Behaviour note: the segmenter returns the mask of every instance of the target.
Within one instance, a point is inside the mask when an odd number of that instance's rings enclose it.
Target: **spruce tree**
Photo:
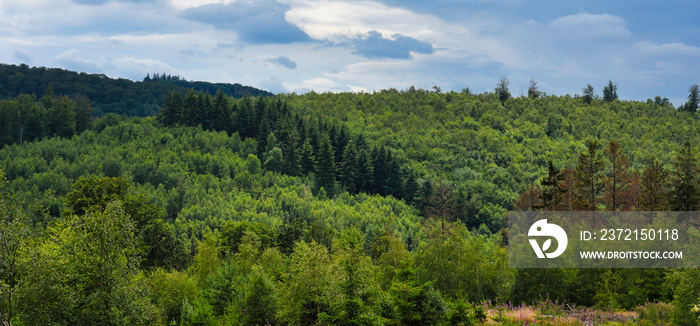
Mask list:
[[[698,106],[700,103],[700,87],[696,84],[695,84],[690,87],[689,91],[688,100],[681,108],[685,111],[692,113],[694,113],[698,110]]]
[[[301,163],[300,161],[301,168],[301,172],[305,175],[316,170],[316,161],[313,147],[310,143],[308,139],[301,145]]]
[[[403,198],[403,174],[397,160],[391,151],[387,151],[385,162],[386,162],[386,177],[384,191],[386,195],[391,195],[398,199]]]
[[[610,79],[608,85],[605,86],[603,90],[603,99],[607,102],[611,102],[617,99],[618,99],[617,90],[618,87],[616,83],[615,85]]]
[[[293,129],[284,145],[284,155],[286,159],[286,165],[285,169],[287,174],[293,176],[297,176],[301,175],[302,171],[301,162],[301,150],[299,144],[299,138],[298,133]]]
[[[542,205],[534,205],[534,208],[541,208],[547,210],[552,210],[556,211],[559,210],[559,206],[568,190],[564,185],[565,176],[564,171],[555,168],[552,160],[550,158],[548,169],[548,176],[542,179],[540,183],[544,188],[539,196],[542,202]]]
[[[623,210],[629,208],[631,199],[630,194],[632,183],[632,179],[629,172],[630,161],[626,157],[622,155],[622,151],[617,141],[611,141],[608,146],[604,151],[610,162],[610,168],[607,174],[603,179],[604,187],[601,202],[605,204],[607,209],[613,211]]]
[[[698,160],[695,152],[692,147],[690,141],[685,141],[682,146],[674,161],[674,169],[671,180],[672,190],[670,194],[670,202],[672,210],[677,211],[693,211],[697,209],[700,198]]]
[[[410,205],[413,204],[415,198],[418,192],[419,185],[418,184],[414,172],[409,172],[404,185],[403,192],[403,197],[406,203]]]
[[[645,211],[663,211],[668,209],[668,185],[669,173],[657,159],[652,158],[642,172],[640,183],[640,195],[639,202],[640,210]]]
[[[585,210],[592,211],[596,210],[600,193],[603,188],[602,175],[604,164],[602,157],[596,152],[599,145],[597,140],[587,142],[587,151],[580,153],[578,160],[578,164],[575,169],[574,174],[574,184],[576,191],[574,202],[574,206],[579,210]]]
[[[386,195],[385,191],[386,177],[386,151],[383,146],[379,147],[375,146],[370,154],[372,163],[373,177],[373,183],[372,192],[384,196]]]
[[[351,140],[345,148],[342,157],[341,168],[339,172],[340,176],[340,180],[341,184],[349,193],[354,194],[359,192],[359,184],[361,184],[357,167],[357,159],[358,155],[357,150],[353,142]]]
[[[320,148],[317,156],[316,177],[319,188],[324,186],[330,198],[333,196],[335,187],[334,188],[336,174],[335,163],[335,154],[330,139],[325,133],[321,138]]]

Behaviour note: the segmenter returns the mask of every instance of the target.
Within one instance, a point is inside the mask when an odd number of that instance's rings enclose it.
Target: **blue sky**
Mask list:
[[[656,96],[669,97],[676,107],[686,100],[689,86],[700,81],[700,1],[599,0],[579,1],[532,0],[234,0],[0,0],[0,62],[62,68],[139,80],[149,73],[176,74],[189,80],[240,83],[278,92],[370,91],[390,88],[405,89],[411,86],[429,89],[436,85],[442,89],[459,91],[466,87],[475,92],[492,91],[501,76],[508,77],[513,95],[525,94],[531,77],[537,81],[541,91],[559,95],[580,93],[587,83],[592,84],[599,95],[609,79],[618,84],[618,93],[622,99],[645,100]]]

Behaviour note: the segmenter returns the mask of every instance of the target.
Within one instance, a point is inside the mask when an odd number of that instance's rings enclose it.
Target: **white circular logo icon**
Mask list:
[[[568,242],[568,238],[565,231],[560,226],[551,223],[547,223],[547,219],[542,219],[535,222],[529,229],[528,236],[533,237],[541,237],[543,236],[556,238],[557,242],[557,248],[554,252],[545,253],[550,247],[552,243],[552,239],[548,239],[543,243],[541,249],[536,239],[529,239],[529,241],[538,258],[555,258],[561,255],[566,249]]]

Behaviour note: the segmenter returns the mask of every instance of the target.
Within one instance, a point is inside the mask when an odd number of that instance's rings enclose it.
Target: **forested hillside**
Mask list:
[[[507,315],[508,310],[524,307],[577,324],[602,322],[619,310],[636,311],[642,323],[696,324],[700,292],[700,274],[697,270],[591,269],[508,269],[505,220],[507,210],[699,210],[698,149],[700,130],[697,114],[677,110],[659,101],[642,102],[563,96],[499,97],[498,92],[481,94],[411,90],[365,93],[285,95],[239,98],[193,90],[168,92],[156,117],[141,118],[110,115],[95,119],[73,119],[71,133],[62,134],[49,115],[42,115],[31,123],[18,123],[20,115],[11,115],[2,133],[13,136],[30,132],[27,125],[41,125],[44,133],[19,141],[12,137],[0,151],[0,169],[5,174],[0,195],[0,280],[0,318],[17,324],[98,325],[469,325],[487,320],[516,324],[536,322],[528,317]],[[0,102],[0,108],[32,103],[40,111],[43,99],[22,96]],[[606,311],[608,317],[584,311],[570,318],[565,307],[589,307]]]
[[[66,96],[70,98],[86,97],[91,102],[96,115],[101,116],[107,113],[116,113],[131,116],[149,116],[157,113],[164,97],[169,91],[176,91],[183,94],[189,89],[206,92],[213,95],[220,90],[229,96],[239,98],[245,95],[254,96],[268,96],[273,94],[266,91],[238,84],[213,83],[194,81],[187,81],[179,77],[154,72],[153,76],[147,75],[141,83],[122,78],[116,79],[110,78],[102,74],[93,74],[79,73],[58,68],[30,67],[24,64],[18,66],[5,64],[0,64],[0,99],[8,99],[24,94],[40,97],[44,95],[44,91],[51,85],[54,93],[58,96]]]

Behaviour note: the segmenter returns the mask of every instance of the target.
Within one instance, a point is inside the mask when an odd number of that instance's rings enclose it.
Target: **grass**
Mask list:
[[[667,325],[672,325],[670,320],[671,304],[660,302],[648,302],[631,311],[617,311],[571,306],[544,298],[534,302],[530,305],[514,305],[510,303],[495,303],[487,301],[481,304],[488,317],[485,324],[490,325],[520,326],[533,325],[591,326],[595,325],[618,326],[629,326],[640,325],[644,326]]]

